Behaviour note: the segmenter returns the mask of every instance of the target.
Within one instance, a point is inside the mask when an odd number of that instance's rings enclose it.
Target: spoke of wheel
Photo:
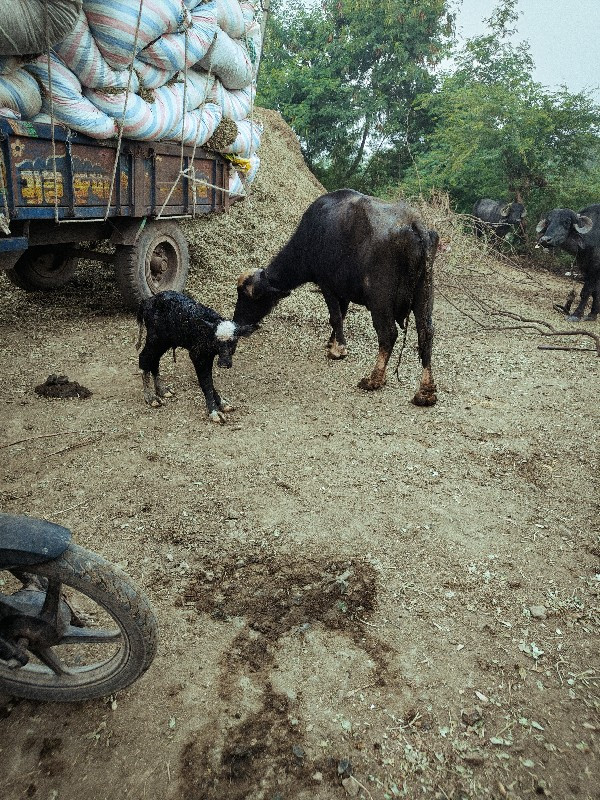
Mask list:
[[[121,633],[119,629],[97,629],[68,626],[59,643],[61,645],[69,644],[98,643],[102,644],[109,643],[113,643],[121,639]]]
[[[34,654],[42,663],[48,667],[57,675],[68,675],[72,673],[63,663],[53,651],[51,648],[47,648],[41,649],[31,650]]]
[[[60,599],[60,594],[62,583],[55,579],[49,579],[43,606],[40,615],[40,616],[56,625],[58,619],[58,615]]]

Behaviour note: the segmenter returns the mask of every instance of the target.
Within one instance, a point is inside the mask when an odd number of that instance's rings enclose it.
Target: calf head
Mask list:
[[[239,325],[232,321],[224,320],[218,324],[215,330],[215,341],[218,359],[216,364],[220,367],[231,368],[233,356],[236,350],[238,341],[240,337],[248,337],[254,330],[254,325]]]
[[[575,254],[580,247],[584,246],[582,235],[590,232],[593,226],[593,220],[586,216],[581,215],[569,209],[558,208],[551,211],[536,225],[536,232],[538,236],[538,244],[545,248],[555,248],[560,247],[568,252]]]
[[[237,286],[238,295],[233,317],[234,322],[244,325],[256,326],[275,306],[282,298],[288,296],[289,292],[280,290],[272,285],[264,269],[259,269],[243,273],[238,279]]]

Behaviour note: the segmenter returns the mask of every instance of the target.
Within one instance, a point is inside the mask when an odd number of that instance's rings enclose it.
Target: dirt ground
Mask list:
[[[327,313],[321,296],[307,285],[282,302],[256,335],[240,344],[231,371],[215,371],[217,385],[237,408],[222,426],[210,422],[187,354],[163,361],[163,370],[178,394],[161,409],[145,407],[135,348],[137,325],[121,304],[109,266],[81,266],[72,285],[58,293],[23,293],[0,275],[1,383],[1,508],[49,519],[72,528],[77,541],[118,563],[147,591],[162,626],[159,652],[147,675],[118,696],[73,706],[4,699],[0,701],[0,798],[48,800],[307,800],[415,798],[600,798],[599,738],[600,722],[600,575],[598,375],[600,363],[589,337],[542,337],[544,328],[503,314],[542,321],[558,330],[575,329],[551,309],[570,289],[569,279],[490,255],[439,203],[425,211],[445,242],[436,264],[434,372],[440,400],[432,409],[410,404],[420,373],[412,324],[400,365],[398,343],[384,390],[365,394],[356,384],[373,367],[377,346],[367,311],[353,305],[348,316],[349,357],[340,363],[326,360]],[[232,314],[238,273],[268,263],[321,188],[304,166],[293,135],[276,114],[260,112],[266,124],[259,175],[249,198],[226,215],[187,224],[193,256],[188,292],[225,314]],[[65,376],[93,392],[87,399],[52,399],[34,391],[52,374]],[[600,324],[581,323],[579,328],[600,335]]]

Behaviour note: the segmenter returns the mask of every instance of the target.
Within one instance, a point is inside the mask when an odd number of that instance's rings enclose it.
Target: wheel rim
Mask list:
[[[31,271],[41,278],[50,278],[55,276],[61,272],[65,262],[58,254],[51,252],[45,252],[35,256],[31,261]]]
[[[153,294],[171,288],[177,276],[179,260],[179,252],[174,241],[171,237],[163,237],[151,245],[148,250],[145,261],[145,271],[146,281]]]
[[[22,590],[4,599],[14,601],[14,614],[9,620],[19,633],[11,636],[22,634],[31,661],[19,670],[10,669],[0,661],[0,681],[5,680],[10,687],[62,690],[65,694],[74,689],[93,688],[121,670],[127,663],[130,653],[130,643],[118,621],[101,603],[54,579],[50,580],[46,591]],[[52,590],[55,596],[51,623],[44,616],[42,606]],[[72,612],[84,618],[72,620]],[[20,598],[29,595],[25,600]]]

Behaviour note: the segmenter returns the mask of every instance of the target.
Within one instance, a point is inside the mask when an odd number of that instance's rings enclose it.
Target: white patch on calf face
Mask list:
[[[224,342],[229,341],[235,338],[236,330],[237,326],[234,322],[227,320],[220,322],[216,329],[215,335],[217,340]]]

